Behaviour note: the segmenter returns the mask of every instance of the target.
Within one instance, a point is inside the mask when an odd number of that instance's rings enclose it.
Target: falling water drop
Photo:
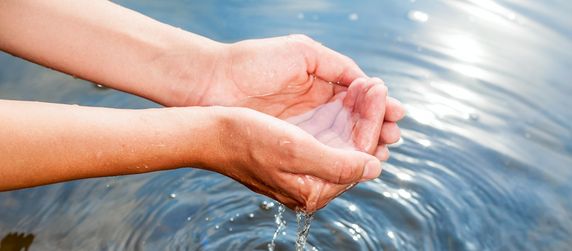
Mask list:
[[[260,208],[267,211],[270,210],[275,207],[275,203],[270,201],[264,201],[260,204]]]
[[[277,237],[279,232],[286,228],[286,222],[283,218],[283,214],[285,210],[285,207],[282,205],[281,204],[278,208],[278,212],[275,216],[275,222],[277,226],[277,228],[273,235],[273,237],[270,244],[268,244],[268,250],[270,251],[274,251],[275,249],[275,241]]]

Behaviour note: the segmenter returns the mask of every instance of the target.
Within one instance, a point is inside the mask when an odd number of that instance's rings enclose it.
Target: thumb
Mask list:
[[[313,161],[306,162],[306,173],[335,184],[350,184],[373,179],[378,177],[381,172],[381,162],[376,158],[366,153],[352,150],[346,150],[329,147],[325,145],[322,145],[321,153],[318,155],[311,154],[314,156],[321,156],[313,158]]]

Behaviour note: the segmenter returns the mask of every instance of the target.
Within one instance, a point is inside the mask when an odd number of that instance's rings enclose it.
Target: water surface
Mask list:
[[[350,56],[370,75],[384,78],[392,95],[404,102],[409,113],[402,123],[403,141],[392,149],[392,154],[380,179],[357,186],[314,215],[307,248],[321,250],[566,250],[572,246],[572,74],[572,2],[563,0],[535,1],[509,0],[497,1],[485,0],[283,1],[144,1],[124,0],[119,3],[176,26],[225,42],[304,32],[326,45]],[[122,177],[101,178],[70,182],[0,194],[0,239],[14,232],[27,234],[20,241],[32,241],[31,250],[266,250],[276,228],[274,217],[279,209],[260,207],[265,198],[220,175],[192,169]],[[88,83],[0,53],[0,98],[29,100],[124,108],[158,107],[151,102],[109,89],[98,89]],[[296,217],[288,210],[283,214],[288,226],[276,239],[276,250],[294,250]]]

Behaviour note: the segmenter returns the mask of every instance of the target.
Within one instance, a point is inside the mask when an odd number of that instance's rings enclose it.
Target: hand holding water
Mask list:
[[[283,119],[302,114],[330,102],[338,93],[345,92],[355,79],[367,77],[354,61],[347,57],[326,47],[304,35],[291,35],[281,37],[241,41],[233,44],[212,45],[213,57],[218,59],[200,72],[200,80],[196,80],[196,74],[186,72],[169,85],[157,86],[158,90],[180,90],[176,94],[165,92],[158,100],[159,102],[178,106],[215,105],[246,107]],[[386,104],[377,104],[387,111],[376,111],[382,120],[384,112],[386,122],[382,127],[383,135],[399,135],[399,130],[395,122],[403,116],[405,110],[398,101],[390,97],[385,100]],[[178,68],[185,69],[185,63],[176,64]],[[172,99],[181,96],[186,98],[182,99]],[[375,83],[383,82],[378,79]]]
[[[401,118],[402,111],[394,109],[386,109],[387,89],[381,80],[376,78],[359,78],[352,83],[347,90],[339,92],[327,103],[317,108],[303,114],[286,119],[303,129],[315,137],[321,142],[330,146],[338,148],[362,151],[374,155],[379,159],[383,161],[387,159],[389,153],[386,144],[396,143],[400,136],[399,129],[393,124]],[[386,130],[382,130],[384,123],[390,126],[385,126]]]
[[[223,116],[220,134],[220,140],[206,146],[209,153],[208,162],[204,163],[205,168],[228,176],[242,183],[254,191],[276,199],[290,208],[312,212],[324,206],[330,201],[355,183],[376,178],[381,172],[381,162],[370,154],[349,149],[342,149],[326,145],[299,127],[265,114],[242,108],[222,108],[223,113],[231,109],[227,116]]]
[[[8,190],[83,178],[139,173],[193,166],[220,172],[241,182],[255,191],[268,195],[293,208],[315,211],[356,182],[376,178],[380,171],[380,161],[388,158],[386,145],[399,139],[399,128],[394,123],[404,115],[403,107],[396,100],[386,96],[386,90],[380,80],[368,78],[352,60],[302,35],[243,41],[231,44],[220,43],[162,23],[108,1],[43,1],[20,0],[4,2],[0,19],[0,49],[60,71],[113,88],[141,96],[167,106],[192,106],[196,107],[137,110],[92,108],[29,102],[0,101],[0,116],[11,118],[1,125],[3,143],[0,149],[2,160],[0,190]]]
[[[228,139],[215,148],[224,149],[213,164],[214,170],[239,181],[255,191],[274,198],[291,208],[312,212],[324,207],[327,203],[356,183],[378,177],[382,164],[378,161],[387,159],[386,143],[393,143],[399,138],[399,134],[381,135],[381,129],[384,119],[387,89],[379,79],[369,79],[361,78],[353,82],[348,89],[337,94],[327,103],[306,113],[286,119],[292,124],[286,123],[270,116],[247,109],[237,109],[225,124],[221,137]],[[374,152],[379,160],[373,157]]]

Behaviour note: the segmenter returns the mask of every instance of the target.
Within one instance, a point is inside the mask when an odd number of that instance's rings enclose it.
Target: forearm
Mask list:
[[[52,1],[30,0],[0,0],[0,49],[10,53],[69,74],[148,98],[165,105],[176,105],[195,98],[201,93],[217,58],[216,54],[220,44],[208,39],[159,22],[133,11],[104,0],[56,0]],[[190,92],[188,85],[196,85]],[[181,86],[181,81],[192,82]]]
[[[210,154],[207,145],[216,137],[215,122],[209,108],[172,108],[137,110],[127,110],[85,107],[34,102],[8,101],[0,101],[0,191],[34,186],[63,181],[85,178],[129,174],[164,170],[193,165],[202,166]]]

